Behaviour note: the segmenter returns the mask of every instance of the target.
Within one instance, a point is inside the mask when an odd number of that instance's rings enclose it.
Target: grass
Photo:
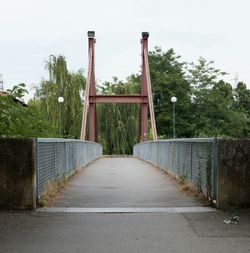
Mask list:
[[[170,177],[179,187],[180,191],[184,192],[186,195],[197,198],[201,201],[206,203],[207,205],[211,205],[211,203],[205,198],[204,197],[198,190],[196,186],[189,180],[188,180],[186,176],[181,176],[179,177],[172,173],[173,172],[168,171],[167,173]]]
[[[181,188],[181,190],[185,192],[189,195],[196,197],[198,197],[200,195],[197,189],[191,181],[187,180],[183,182]]]
[[[80,174],[80,170],[76,170],[74,173],[69,176],[64,177],[60,180],[56,182],[51,182],[51,181],[46,184],[45,189],[43,193],[40,197],[38,203],[38,204],[40,207],[51,206],[56,199],[60,196],[60,190],[66,187],[66,186],[70,179]]]

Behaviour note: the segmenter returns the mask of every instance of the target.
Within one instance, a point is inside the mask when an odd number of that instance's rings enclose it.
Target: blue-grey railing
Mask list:
[[[69,139],[47,138],[38,138],[37,141],[37,197],[39,198],[44,192],[47,185],[54,182],[59,181],[63,178],[71,175],[77,169],[85,165],[98,157],[102,155],[103,150],[101,145],[97,143],[86,141],[82,141]]]
[[[192,139],[177,139],[153,141],[143,142],[135,145],[133,152],[134,156],[139,157],[158,166],[165,171],[169,171],[177,176],[190,181],[196,186],[198,190],[204,194],[207,198],[216,199],[217,191],[217,184],[216,153],[217,155],[216,146],[216,138],[194,138]]]

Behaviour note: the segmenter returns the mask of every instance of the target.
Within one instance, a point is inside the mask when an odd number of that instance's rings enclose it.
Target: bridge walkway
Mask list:
[[[54,207],[96,207],[101,208],[106,207],[110,208],[115,207],[196,207],[204,205],[196,199],[195,199],[184,194],[173,180],[164,173],[152,165],[136,158],[100,158],[85,168],[80,175],[76,177],[62,190],[61,195],[54,203]]]
[[[53,207],[33,213],[0,213],[0,252],[11,253],[15,252],[22,253],[32,252],[43,253],[77,253],[81,252],[92,253],[136,253],[140,252],[147,253],[177,253],[198,253],[202,252],[207,253],[213,252],[230,253],[238,252],[242,253],[249,252],[250,246],[249,233],[250,217],[248,213],[240,213],[240,223],[228,225],[222,221],[229,216],[226,212],[203,210],[207,207],[201,207],[203,203],[182,193],[177,185],[166,175],[150,164],[134,158],[118,158],[114,159],[106,158],[101,158],[88,166],[63,189],[60,197],[55,202]],[[146,213],[140,212],[110,212],[104,211],[109,207],[115,207],[136,209],[141,208],[156,208],[156,212],[152,211]],[[173,207],[178,207],[183,211],[175,212],[168,212]],[[157,213],[157,208],[165,208],[166,212]],[[105,210],[89,213],[89,209],[99,209]],[[70,212],[62,211],[70,208]]]

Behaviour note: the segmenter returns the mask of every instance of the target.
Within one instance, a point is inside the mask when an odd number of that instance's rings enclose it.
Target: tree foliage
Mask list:
[[[173,128],[172,121],[173,114],[172,109],[171,97],[176,96],[178,100],[176,104],[176,131],[179,137],[192,137],[193,127],[191,104],[191,87],[185,77],[185,69],[186,63],[181,61],[180,60],[180,56],[176,55],[173,49],[168,50],[167,52],[163,52],[161,48],[156,47],[155,50],[149,53],[150,72],[154,99],[154,106],[156,119],[156,123],[158,134],[163,138],[168,138],[172,137]]]
[[[132,154],[133,146],[137,141],[138,137],[138,126],[139,106],[134,104],[99,104],[97,108],[99,127],[99,135],[100,141],[104,148],[104,153],[109,154]],[[119,82],[117,78],[113,78],[113,83],[105,82],[100,88],[100,92],[103,94],[131,94],[138,93],[138,85],[131,82],[129,79],[127,83],[120,81]]]
[[[20,85],[14,85],[13,89],[9,90],[9,95],[4,96],[0,96],[0,136],[3,137],[51,137],[55,136],[55,130],[49,123],[45,118],[36,105],[29,103],[28,107],[23,104],[20,100],[22,100],[23,96],[27,91],[25,88],[25,84],[21,83]]]
[[[80,134],[81,123],[82,109],[83,108],[81,95],[84,89],[86,80],[81,70],[77,72],[69,72],[67,68],[67,64],[64,56],[50,56],[50,59],[46,63],[46,68],[49,73],[49,80],[43,80],[39,88],[38,87],[36,93],[36,97],[40,102],[39,107],[43,113],[47,116],[47,120],[56,128],[59,135],[63,137],[74,138],[79,138]],[[59,97],[64,97],[64,102],[59,104],[58,99]]]
[[[243,83],[239,83],[236,89],[232,88],[231,84],[227,83],[221,79],[227,73],[214,67],[214,61],[208,61],[202,57],[198,59],[197,63],[188,63],[181,61],[180,56],[176,55],[173,49],[164,52],[157,46],[154,51],[149,54],[150,69],[154,99],[154,105],[156,116],[156,124],[159,135],[164,138],[172,138],[172,121],[173,119],[171,97],[177,96],[176,109],[176,133],[178,138],[187,137],[219,137],[223,136],[232,137],[249,137],[249,110],[250,92]]]
[[[250,137],[250,91],[245,83],[239,82],[234,89],[230,83],[225,82],[223,78],[226,73],[215,67],[213,62],[200,57],[197,62],[187,63],[171,49],[164,51],[158,46],[153,51],[149,52],[149,61],[157,130],[160,138],[172,138],[173,124],[173,105],[170,100],[172,96],[177,96],[176,109],[176,134],[178,138],[187,137]],[[34,99],[30,100],[26,108],[19,102],[27,91],[24,84],[15,85],[9,92],[10,96],[0,96],[0,136],[26,137],[30,136],[79,138],[83,105],[82,96],[86,80],[81,70],[72,73],[68,70],[66,61],[64,56],[51,56],[45,64],[49,74],[48,80],[42,80],[40,85],[37,89]],[[99,138],[106,154],[131,154],[133,145],[138,142],[138,129],[139,105],[133,104],[99,104],[97,107]],[[114,77],[112,82],[105,82],[96,89],[99,94],[140,94],[140,72],[128,77],[126,81],[120,81]],[[58,97],[64,97],[64,103],[58,103]]]

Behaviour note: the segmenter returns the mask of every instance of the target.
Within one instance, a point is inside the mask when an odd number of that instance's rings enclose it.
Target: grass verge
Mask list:
[[[60,180],[56,182],[51,182],[51,181],[46,184],[44,192],[40,197],[38,201],[38,206],[40,207],[51,206],[54,201],[59,197],[60,197],[60,190],[66,187],[66,186],[70,179],[80,174],[80,170],[76,170],[74,173],[69,176],[66,176],[64,177]]]

